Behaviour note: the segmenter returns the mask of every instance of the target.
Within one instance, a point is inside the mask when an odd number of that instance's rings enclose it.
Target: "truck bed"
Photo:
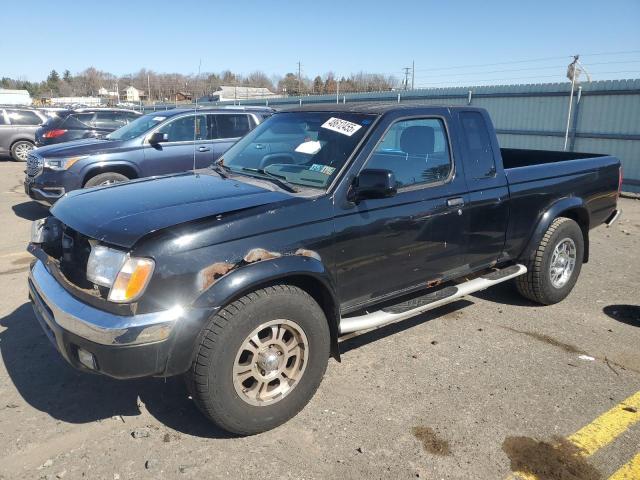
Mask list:
[[[585,159],[603,156],[598,154],[558,151],[535,150],[529,149],[520,149],[500,148],[501,152],[503,163],[505,169],[515,168],[536,165],[561,162],[570,160]]]

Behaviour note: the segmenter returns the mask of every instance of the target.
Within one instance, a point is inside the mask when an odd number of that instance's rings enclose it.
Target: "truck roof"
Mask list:
[[[429,108],[472,109],[475,107],[447,105],[430,105],[414,102],[392,103],[394,102],[358,102],[354,103],[337,104],[333,103],[304,105],[299,107],[290,108],[282,110],[284,112],[309,111],[308,112],[318,111],[325,112],[329,111],[336,112],[370,113],[371,114],[383,114],[390,111],[421,108],[425,109]]]

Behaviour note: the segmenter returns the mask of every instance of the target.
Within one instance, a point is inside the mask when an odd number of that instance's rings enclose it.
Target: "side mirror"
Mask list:
[[[356,177],[349,193],[349,200],[356,203],[363,199],[387,198],[396,195],[397,191],[395,176],[392,171],[384,169],[365,169]]]
[[[168,140],[168,134],[166,133],[156,132],[154,133],[148,137],[148,143],[152,145],[156,145],[163,142],[167,142]]]

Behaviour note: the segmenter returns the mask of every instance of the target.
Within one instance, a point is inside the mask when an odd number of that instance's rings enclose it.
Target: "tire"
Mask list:
[[[23,162],[27,162],[27,157],[31,150],[33,150],[35,147],[34,143],[26,140],[21,140],[14,143],[11,147],[10,151],[11,157],[14,161]]]
[[[240,435],[250,435],[273,429],[294,417],[311,399],[321,382],[327,366],[330,347],[330,334],[327,320],[321,308],[310,295],[298,287],[282,284],[259,289],[242,297],[218,312],[201,332],[190,371],[185,376],[187,387],[199,409],[215,424],[226,431]],[[280,357],[273,355],[279,351],[271,342],[279,342],[281,337],[286,344],[286,351],[293,351],[292,357],[285,353]],[[254,333],[255,342],[247,342]],[[299,337],[291,334],[298,328]],[[284,382],[279,378],[288,378]]]
[[[526,274],[516,278],[516,285],[520,294],[533,301],[545,305],[555,304],[567,297],[573,288],[580,274],[584,252],[584,239],[581,228],[574,220],[563,217],[555,219],[545,233],[527,266],[528,270]],[[573,267],[569,267],[573,259]],[[555,268],[552,272],[552,264]],[[554,257],[554,253],[559,254]]]
[[[99,186],[103,186],[122,182],[130,180],[125,175],[113,172],[108,172],[99,174],[91,178],[84,184],[84,188]]]

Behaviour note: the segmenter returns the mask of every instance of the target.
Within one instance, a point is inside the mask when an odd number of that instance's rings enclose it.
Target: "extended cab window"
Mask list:
[[[390,170],[394,173],[399,188],[422,183],[431,183],[444,180],[449,176],[452,168],[446,131],[443,120],[435,118],[427,119],[412,119],[399,121],[391,126],[369,159],[365,168]]]
[[[168,134],[168,142],[178,142],[198,140],[205,140],[209,138],[206,119],[204,115],[189,115],[169,122],[161,127],[158,132]],[[195,137],[194,134],[194,127],[195,129]]]
[[[462,123],[467,150],[470,158],[465,163],[465,175],[469,178],[477,179],[491,177],[495,176],[496,170],[493,150],[491,144],[491,139],[483,116],[478,112],[460,112],[460,118]]]

